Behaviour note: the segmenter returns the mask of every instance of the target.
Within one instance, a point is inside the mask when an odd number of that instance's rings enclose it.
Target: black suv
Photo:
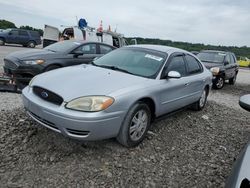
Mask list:
[[[238,66],[236,57],[233,52],[217,51],[209,50],[205,50],[200,52],[197,56],[204,64],[213,74],[213,88],[216,89],[222,89],[225,83],[225,80],[229,80],[229,84],[233,85],[234,84],[235,84],[239,66]]]
[[[34,48],[36,45],[40,45],[41,43],[41,39],[40,34],[36,31],[27,30],[19,29],[7,29],[0,32],[0,45],[4,45],[5,43],[14,44],[20,44],[26,47]]]

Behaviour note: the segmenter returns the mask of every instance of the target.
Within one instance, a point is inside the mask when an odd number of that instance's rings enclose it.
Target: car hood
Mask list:
[[[55,54],[55,52],[50,51],[42,49],[31,49],[29,50],[24,50],[11,53],[7,56],[6,55],[5,59],[13,59],[13,58],[21,60],[27,60],[43,58],[47,59],[50,56]]]
[[[129,87],[133,88],[137,85],[140,85],[150,80],[150,79],[145,78],[121,72],[89,65],[79,65],[70,67],[62,68],[41,74],[37,76],[32,82],[32,86],[38,86],[51,91],[63,97],[66,102],[71,100],[82,96],[99,95],[106,95],[112,96],[112,93],[119,90],[125,89]]]
[[[209,69],[213,67],[222,67],[222,64],[220,63],[208,62],[204,62],[202,63],[206,66],[205,67]]]

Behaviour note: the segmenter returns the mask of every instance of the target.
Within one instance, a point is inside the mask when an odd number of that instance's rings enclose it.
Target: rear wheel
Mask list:
[[[0,38],[0,46],[5,45],[5,40],[2,38]]]
[[[225,83],[225,79],[222,77],[217,77],[213,83],[213,88],[216,89],[222,89],[223,88]]]
[[[56,65],[52,65],[50,66],[49,66],[45,68],[45,72],[53,70],[60,68],[62,68],[60,66]]]
[[[193,104],[192,109],[196,111],[202,110],[205,106],[207,102],[208,90],[206,87],[203,91],[201,96],[199,100]]]
[[[31,48],[35,48],[36,44],[34,41],[30,41],[27,46]]]
[[[141,143],[145,136],[150,126],[151,120],[151,113],[149,108],[146,104],[142,103],[137,103],[131,108],[125,118],[119,133],[117,137],[118,142],[127,147],[132,147],[136,146],[140,143]]]

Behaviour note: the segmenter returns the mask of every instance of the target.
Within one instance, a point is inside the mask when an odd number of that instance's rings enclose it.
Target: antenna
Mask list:
[[[76,15],[76,25],[78,25],[78,17]]]

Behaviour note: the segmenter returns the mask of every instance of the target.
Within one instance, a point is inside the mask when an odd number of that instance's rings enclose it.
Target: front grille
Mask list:
[[[87,136],[89,133],[89,131],[85,131],[77,130],[66,128],[69,133],[80,136]]]
[[[54,123],[51,122],[44,119],[33,113],[29,111],[29,112],[34,118],[48,126],[53,128],[57,130],[59,130]]]
[[[6,68],[15,69],[18,67],[15,63],[7,59],[4,59],[4,65]]]
[[[39,97],[44,100],[52,103],[57,105],[61,105],[63,101],[63,98],[60,96],[46,89],[36,86],[33,87],[33,92]]]

